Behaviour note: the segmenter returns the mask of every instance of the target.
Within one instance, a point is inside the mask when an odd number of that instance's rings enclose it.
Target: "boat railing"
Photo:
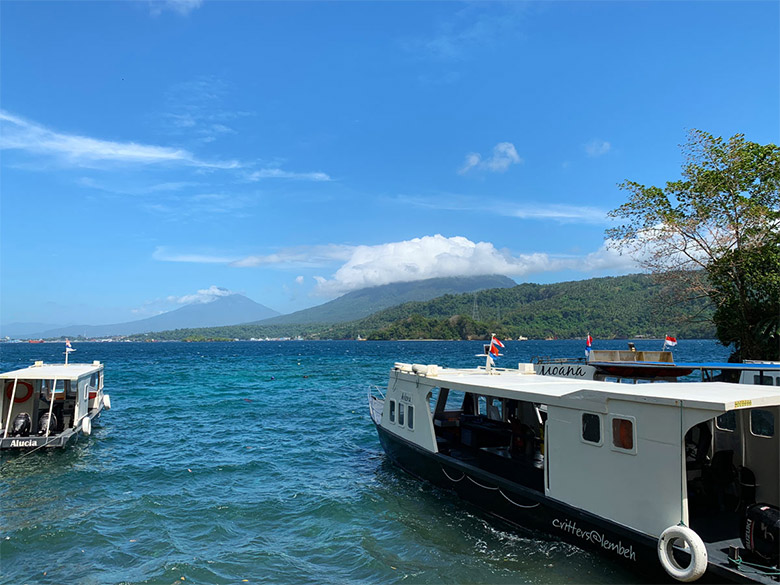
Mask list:
[[[538,355],[532,357],[530,361],[534,364],[583,364],[588,362],[586,358],[565,358],[554,358],[550,356],[544,356]]]

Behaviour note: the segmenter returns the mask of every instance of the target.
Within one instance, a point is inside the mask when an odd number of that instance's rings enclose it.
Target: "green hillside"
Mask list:
[[[588,332],[601,339],[646,336],[660,337],[667,334],[690,338],[714,338],[714,328],[711,322],[712,309],[706,300],[678,304],[671,301],[672,295],[648,275],[629,275],[543,285],[523,284],[510,288],[498,288],[463,294],[448,294],[429,301],[410,302],[377,312],[365,318],[337,324],[281,324],[267,325],[263,322],[233,326],[171,331],[153,334],[156,339],[236,339],[290,337],[302,336],[308,339],[354,339],[358,337],[381,340],[398,339],[458,339],[483,338],[492,333],[509,338],[515,338],[521,335],[531,338],[583,338]]]
[[[711,320],[712,310],[707,301],[701,300],[684,304],[673,304],[664,288],[647,275],[618,276],[544,285],[524,284],[508,289],[494,289],[466,295],[447,295],[431,301],[406,303],[377,313],[365,319],[331,328],[327,332],[332,337],[353,337],[359,335],[373,339],[409,339],[430,338],[459,339],[471,337],[483,337],[491,332],[509,337],[525,336],[531,338],[569,338],[584,337],[588,332],[601,338],[615,338],[645,336],[661,336],[674,333],[687,338],[710,338],[715,335]]]

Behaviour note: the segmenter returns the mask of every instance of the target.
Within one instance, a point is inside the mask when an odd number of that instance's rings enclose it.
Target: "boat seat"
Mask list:
[[[714,453],[710,465],[703,469],[702,478],[704,487],[711,499],[711,504],[721,510],[734,509],[739,505],[740,493],[737,483],[737,470],[733,463],[734,450],[722,450]]]

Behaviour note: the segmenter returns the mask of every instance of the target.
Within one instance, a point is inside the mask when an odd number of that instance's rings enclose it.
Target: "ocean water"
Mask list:
[[[77,343],[71,362],[104,361],[106,391],[111,395],[112,410],[104,412],[92,435],[63,450],[5,455],[0,459],[0,583],[16,584],[201,583],[205,584],[274,583],[636,583],[640,577],[609,560],[535,532],[518,530],[484,514],[448,492],[425,485],[392,466],[384,457],[366,407],[368,385],[386,386],[389,368],[397,361],[459,366],[476,366],[482,342],[289,342],[213,343]],[[536,355],[567,357],[583,355],[583,341],[508,342],[500,365],[515,365]],[[1,344],[0,369],[6,371],[31,364],[35,359],[61,363],[64,344]],[[675,350],[676,360],[725,360],[729,351],[712,341],[681,341]],[[625,341],[594,341],[596,349],[624,349]],[[638,349],[660,349],[661,341],[636,341]]]

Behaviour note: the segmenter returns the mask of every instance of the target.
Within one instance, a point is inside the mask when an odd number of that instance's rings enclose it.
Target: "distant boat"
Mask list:
[[[110,409],[110,398],[103,390],[103,365],[97,361],[90,364],[48,364],[38,361],[33,366],[0,374],[3,385],[0,397],[0,450],[18,450],[45,447],[63,447],[81,434],[90,435],[93,421],[98,417],[103,409]]]
[[[44,343],[44,340],[42,339],[35,340],[31,339],[30,338],[29,343]]]
[[[517,341],[527,341],[528,339],[529,338],[521,335],[519,337],[518,335]]]

